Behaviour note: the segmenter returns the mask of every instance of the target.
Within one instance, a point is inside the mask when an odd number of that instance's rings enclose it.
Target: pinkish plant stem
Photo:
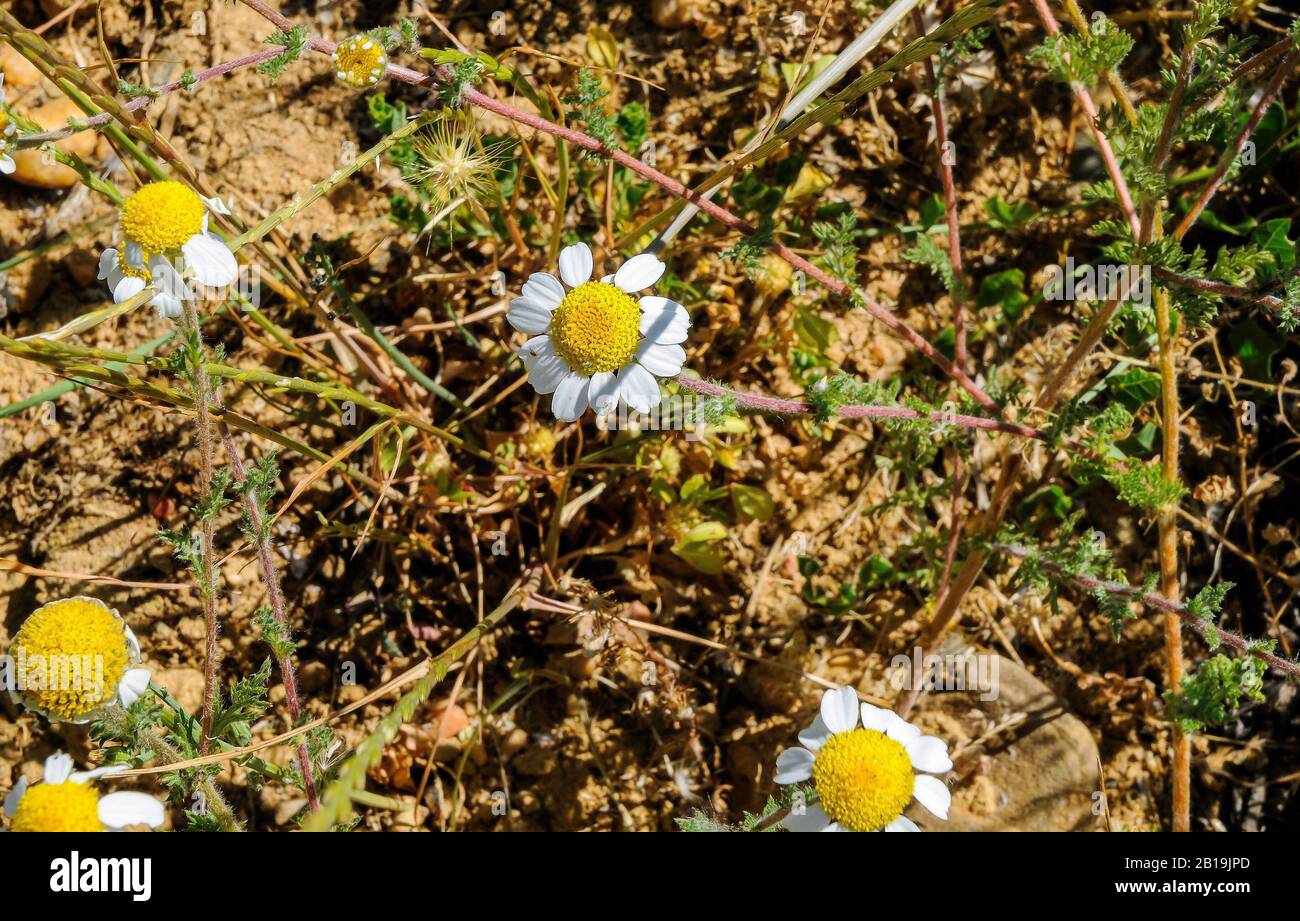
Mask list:
[[[288,632],[292,628],[270,544],[266,536],[266,523],[263,516],[261,498],[251,488],[241,496],[255,543],[267,593],[268,604],[276,621]],[[290,656],[276,656],[282,676],[292,727],[300,723],[301,710],[294,664]],[[299,741],[297,754],[310,809],[314,812],[320,807],[306,741]],[[246,481],[247,476],[241,453],[228,426],[223,421],[220,425],[221,436],[234,473],[241,483]]]
[[[107,123],[113,119],[113,115],[107,111],[80,121],[73,127],[26,135],[19,138],[18,147],[33,147],[48,142],[63,139],[88,128]],[[220,64],[212,68],[194,73],[195,82],[200,83],[232,72],[240,68],[262,62],[278,55],[285,50],[282,46],[274,46],[262,51]],[[150,88],[151,94],[138,97],[125,104],[122,108],[127,112],[133,112],[147,107],[159,97],[180,90],[184,86],[180,80]]]

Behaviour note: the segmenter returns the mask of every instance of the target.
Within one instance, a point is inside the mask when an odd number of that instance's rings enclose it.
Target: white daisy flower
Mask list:
[[[105,767],[86,772],[75,772],[72,758],[61,752],[46,759],[42,783],[30,785],[24,776],[4,799],[4,812],[11,820],[11,830],[15,832],[80,832],[119,831],[129,826],[144,825],[154,828],[161,826],[165,820],[164,806],[159,800],[142,792],[120,791],[101,797],[89,782],[99,777],[124,770],[124,766]]]
[[[4,75],[0,72],[0,173],[8,174],[13,173],[16,167],[12,154],[16,147],[15,137],[17,130],[8,113],[3,107],[5,100],[4,85]]]
[[[238,264],[233,254],[219,236],[207,230],[209,210],[222,215],[230,213],[220,198],[203,198],[187,186],[175,181],[162,181],[145,185],[132,194],[121,207],[120,227],[124,241],[122,248],[115,256],[119,266],[137,273],[150,272],[155,274],[156,257],[163,257],[184,279],[192,279],[204,286],[215,288],[228,286],[238,278]],[[110,275],[101,259],[101,277],[107,279]]]
[[[114,303],[121,303],[136,295],[150,283],[158,288],[158,292],[148,303],[155,308],[160,319],[181,317],[183,310],[183,301],[194,298],[194,294],[172,265],[164,256],[153,256],[146,268],[134,269],[123,261],[117,249],[109,248],[102,253],[99,265],[98,278],[107,281]]]
[[[946,743],[936,737],[923,735],[921,730],[890,711],[859,702],[855,691],[849,687],[824,692],[818,718],[797,737],[803,747],[785,750],[777,759],[776,782],[782,784],[812,782],[818,801],[807,805],[802,814],[791,814],[783,823],[792,831],[865,831],[912,832],[921,830],[902,813],[913,797],[938,818],[946,820],[952,796],[944,782],[930,775],[952,770]]]
[[[684,343],[691,323],[685,307],[668,298],[649,294],[638,299],[633,295],[654,285],[664,273],[665,265],[651,253],[634,256],[622,265],[616,273],[591,282],[593,266],[592,252],[584,242],[566,247],[559,255],[560,280],[548,273],[533,273],[522,287],[522,296],[512,300],[506,318],[515,329],[532,336],[518,352],[538,393],[553,393],[552,410],[563,421],[576,421],[589,406],[600,415],[616,410],[619,400],[640,413],[649,413],[661,400],[657,378],[677,376],[685,361]]]
[[[55,722],[86,723],[98,718],[106,708],[117,703],[129,708],[149,687],[151,675],[147,668],[136,667],[141,660],[140,643],[118,613],[97,599],[79,596],[46,603],[30,615],[19,629],[7,654],[15,680],[9,691],[13,701]]]

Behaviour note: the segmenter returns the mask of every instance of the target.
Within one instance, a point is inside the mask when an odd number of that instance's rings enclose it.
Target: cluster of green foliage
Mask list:
[[[264,40],[265,45],[284,46],[284,51],[258,65],[258,71],[274,81],[278,79],[290,64],[298,60],[307,46],[309,35],[306,25],[297,25],[288,30],[278,29]]]

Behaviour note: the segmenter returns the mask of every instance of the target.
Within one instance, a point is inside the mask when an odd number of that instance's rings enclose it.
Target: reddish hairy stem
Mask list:
[[[1221,158],[1214,174],[1206,184],[1189,211],[1183,217],[1171,235],[1180,241],[1195,222],[1224,181],[1228,171],[1259,123],[1268,107],[1278,95],[1284,82],[1300,59],[1300,49],[1294,49],[1285,56],[1250,115],[1246,124],[1238,136],[1232,151]]]
[[[1094,577],[1067,573],[1055,564],[1043,560],[1043,568],[1056,573],[1065,575],[1082,587],[1091,591],[1100,590],[1112,595],[1132,598],[1148,606],[1176,617],[1204,638],[1210,628],[1205,622],[1190,611],[1187,605],[1155,593],[1144,593],[1137,587],[1123,583],[1098,579]],[[1222,644],[1254,656],[1277,670],[1294,677],[1300,677],[1300,664],[1252,646],[1250,641],[1237,633],[1215,626],[1214,630]],[[1022,559],[1029,556],[1030,550],[1012,545],[999,544],[996,549],[1011,556]]]
[[[243,505],[249,519],[248,523],[254,537],[270,609],[277,622],[288,631],[291,627],[277,569],[269,542],[264,536],[266,523],[263,517],[259,497],[251,490],[243,495]],[[286,656],[276,656],[285,689],[286,701],[293,727],[299,724],[301,711],[295,669],[292,659]],[[300,741],[297,748],[297,754],[310,809],[314,812],[320,807],[306,742]],[[246,481],[246,472],[241,453],[227,424],[223,421],[220,425],[221,436],[235,474],[241,482]]]
[[[1071,88],[1087,118],[1088,127],[1115,188],[1117,198],[1129,223],[1134,240],[1140,235],[1140,221],[1132,198],[1112,147],[1100,127],[1098,110],[1088,90],[1080,84],[1072,84]],[[1053,37],[1060,33],[1060,28],[1045,0],[1033,0],[1036,11],[1046,32]]]
[[[115,117],[110,113],[105,111],[77,123],[79,127],[53,130],[19,137],[18,147],[30,147],[68,137],[85,129],[107,123]],[[230,61],[193,74],[197,84],[232,72],[240,68],[273,58],[286,50],[281,46],[274,47]],[[147,107],[158,98],[152,94],[135,98],[123,106],[124,111],[133,112]],[[181,89],[183,85],[180,80],[150,88],[159,96],[166,95]]]

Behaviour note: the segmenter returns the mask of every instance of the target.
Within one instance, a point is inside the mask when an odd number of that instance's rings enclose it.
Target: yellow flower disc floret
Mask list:
[[[910,759],[901,744],[878,731],[860,728],[832,736],[817,753],[812,769],[812,778],[822,807],[828,815],[846,829],[862,832],[879,830],[900,816],[913,795],[914,775]]]
[[[124,238],[139,244],[148,253],[168,253],[180,250],[183,244],[202,231],[205,206],[199,195],[180,182],[164,181],[146,185],[131,195],[122,207],[121,228]]]
[[[549,332],[557,352],[573,370],[583,376],[616,371],[632,360],[638,346],[641,311],[636,300],[612,284],[600,282],[586,282],[571,291],[553,312]]]
[[[11,830],[15,832],[100,832],[104,830],[98,814],[99,795],[90,785],[68,781],[60,784],[41,783],[28,788],[20,800],[12,820]]]
[[[334,57],[337,79],[357,89],[363,89],[376,85],[386,72],[388,57],[382,45],[365,35],[358,35],[348,39],[338,45]]]
[[[123,622],[106,607],[89,599],[73,598],[51,603],[38,610],[24,622],[14,639],[10,655],[24,663],[26,686],[20,692],[30,704],[54,718],[69,720],[86,717],[111,698],[130,663],[130,652]]]

